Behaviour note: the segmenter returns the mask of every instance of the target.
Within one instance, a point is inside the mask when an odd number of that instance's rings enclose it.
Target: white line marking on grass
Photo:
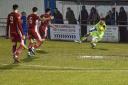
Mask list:
[[[23,70],[27,71],[28,70],[37,70],[45,72],[49,71],[50,72],[111,72],[115,71],[113,72],[118,71],[128,72],[128,68],[118,69],[114,68],[116,69],[112,68],[86,68],[72,67],[67,67],[53,66],[49,66],[35,65],[30,65],[22,64],[18,64],[19,66],[30,67],[37,67],[33,69],[34,68],[31,69],[27,68],[29,69],[25,68],[26,69],[23,68],[22,70],[22,68],[18,70],[14,69],[10,69],[10,70],[14,70],[18,71]],[[5,66],[10,65],[10,64],[0,64],[0,65]],[[43,69],[35,69],[37,68],[45,68]],[[15,66],[15,64],[11,64],[13,65]]]
[[[107,56],[79,56],[79,58],[84,59],[102,59],[106,57]]]
[[[108,70],[110,71],[102,70],[91,70],[93,71],[87,70],[88,71],[84,70],[74,70],[76,71],[72,70],[34,70],[30,69],[32,70],[29,70],[25,69],[27,70],[24,69],[20,70],[22,69],[17,70],[19,69],[11,69],[13,70],[4,70],[4,72],[7,71],[6,72],[10,71],[8,72],[14,72],[21,71],[22,72],[27,71],[27,72],[31,71],[36,72],[37,71],[38,72],[51,73],[68,73],[66,72],[70,73],[68,72],[73,73],[74,71],[74,73],[78,72],[76,73],[86,73],[84,72],[93,73],[99,73],[103,72],[101,73],[112,72],[116,72],[118,71],[116,70]],[[121,70],[117,72],[127,72],[128,72],[128,69],[127,71]],[[0,71],[2,71],[1,69]]]

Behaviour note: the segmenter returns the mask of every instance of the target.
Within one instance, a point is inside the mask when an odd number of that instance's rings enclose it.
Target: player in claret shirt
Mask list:
[[[41,45],[42,41],[42,40],[39,34],[38,29],[39,20],[40,20],[38,15],[37,14],[38,8],[37,7],[33,7],[32,10],[32,14],[28,15],[27,19],[28,23],[28,29],[29,43],[29,47],[27,48],[29,48],[28,52],[28,56],[32,56],[35,55],[35,50],[34,49],[39,47]],[[36,44],[32,41],[35,39],[36,40]]]
[[[7,30],[10,30],[8,31],[9,33],[8,34],[10,35],[10,39],[11,39],[13,43],[12,50],[13,55],[14,63],[19,63],[19,56],[21,53],[24,46],[25,48],[24,41],[25,36],[23,34],[21,22],[21,17],[19,13],[18,12],[18,5],[16,4],[14,5],[13,6],[13,12],[12,12],[8,15],[7,22]],[[17,47],[18,43],[19,41],[20,43],[19,47]]]
[[[45,11],[45,14],[43,14],[40,16],[41,22],[41,26],[40,24],[39,31],[40,35],[43,40],[44,41],[47,36],[47,34],[48,26],[53,27],[51,28],[56,29],[56,27],[52,24],[50,23],[52,19],[53,19],[55,18],[51,15],[51,11],[48,7]]]

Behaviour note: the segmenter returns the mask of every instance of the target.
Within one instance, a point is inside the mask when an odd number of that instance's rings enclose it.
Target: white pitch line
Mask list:
[[[46,71],[55,72],[74,72],[72,71],[77,72],[106,72],[119,71],[123,71],[128,72],[128,68],[120,69],[104,68],[99,69],[101,68],[83,68],[71,67],[67,67],[53,66],[49,66],[35,65],[28,65],[22,64],[18,64],[19,66],[32,67],[44,68],[48,68],[43,70],[42,71],[46,72],[44,71],[48,72]],[[5,66],[9,65],[11,64],[0,64],[0,65]],[[34,70],[36,70],[35,68]],[[12,65],[13,65],[13,64],[12,63]],[[14,65],[15,65],[15,64],[14,63]],[[17,69],[17,71],[18,71],[18,70]]]
[[[60,70],[58,69],[69,70],[92,70],[88,68],[84,68],[72,67],[66,67],[54,66],[48,66],[36,65],[32,65],[20,64],[11,64],[14,65],[15,66],[16,65],[28,67],[35,67],[46,68]],[[5,66],[10,65],[10,64],[0,64],[0,65]]]
[[[22,69],[17,70],[19,69],[12,69],[10,70],[4,70],[4,73],[6,71],[10,71],[8,72],[13,71],[11,72],[15,71],[13,72],[19,71],[23,72],[24,71],[28,71],[26,72],[32,71],[37,72],[35,71],[39,72],[52,73],[59,73],[57,72],[62,73],[68,72],[73,73],[73,72],[76,73],[76,72],[79,73],[83,73],[87,72],[89,73],[96,72],[94,73],[99,73],[103,72],[101,73],[106,72],[104,73],[109,72],[128,72],[128,70],[90,70],[92,71],[88,70],[40,70],[30,69],[32,70],[25,69],[27,70],[24,69],[20,70]],[[0,71],[2,71],[1,69]]]
[[[79,58],[84,59],[102,59],[108,56],[79,56]]]

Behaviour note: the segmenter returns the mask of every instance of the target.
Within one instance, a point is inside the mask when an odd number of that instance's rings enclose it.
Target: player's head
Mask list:
[[[13,5],[13,9],[14,11],[19,9],[17,8],[20,7],[16,4]]]
[[[105,18],[101,18],[100,20],[100,24],[103,25],[104,25],[105,21]]]
[[[26,12],[22,12],[22,14],[21,12],[22,16],[26,16]]]
[[[45,13],[47,14],[51,14],[51,9],[47,8],[46,10],[45,8]]]
[[[39,10],[38,9],[37,7],[33,7],[32,10],[33,13],[35,13]]]

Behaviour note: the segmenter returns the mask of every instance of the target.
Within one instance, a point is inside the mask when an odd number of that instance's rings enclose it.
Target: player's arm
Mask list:
[[[50,24],[48,25],[54,29],[58,28],[53,24],[49,23]]]
[[[19,34],[22,39],[20,40],[24,40],[25,38],[22,27],[21,19],[18,15],[16,18],[17,25],[17,29]]]
[[[22,24],[20,18],[19,17],[16,19],[18,28],[18,32],[23,40],[24,38],[25,40],[25,37],[23,33]]]
[[[21,38],[21,43],[25,49],[29,49],[28,48],[24,43],[25,35],[24,36],[23,31],[20,18],[17,18],[18,31],[18,32],[20,35],[22,39]]]
[[[44,17],[40,17],[40,20],[43,21],[48,21],[54,19],[54,16],[51,16],[47,18],[43,16]]]

